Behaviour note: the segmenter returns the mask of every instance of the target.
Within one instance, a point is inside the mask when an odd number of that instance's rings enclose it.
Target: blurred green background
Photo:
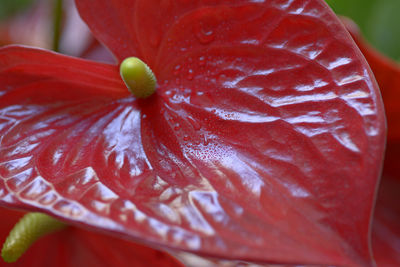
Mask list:
[[[396,60],[400,61],[400,0],[326,0],[336,13],[342,15],[352,18],[359,26],[362,31],[365,38],[374,46],[379,50],[388,56]]]
[[[17,13],[22,11],[30,6],[34,1],[35,0],[0,0],[0,20],[4,20],[16,14]]]
[[[388,56],[396,60],[400,61],[400,0],[325,0],[333,9],[338,14],[350,17],[358,24],[367,40],[379,50]],[[34,2],[40,0],[0,0],[0,20],[4,20],[11,16],[28,8]],[[49,2],[55,0],[48,0]]]

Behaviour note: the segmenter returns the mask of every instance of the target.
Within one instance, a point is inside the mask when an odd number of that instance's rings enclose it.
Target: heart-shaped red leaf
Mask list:
[[[83,1],[77,1],[81,14],[97,36],[111,48],[119,59],[133,55],[142,56],[155,71],[159,83],[156,96],[140,101],[125,96],[122,82],[117,80],[117,67],[86,62],[33,50],[10,48],[1,50],[0,61],[5,67],[0,70],[1,102],[0,190],[3,202],[33,209],[41,209],[74,223],[82,223],[156,245],[185,250],[216,257],[264,262],[343,265],[354,266],[371,264],[368,233],[375,189],[382,159],[384,139],[384,113],[378,90],[368,67],[346,32],[323,1],[162,1],[167,8],[160,10],[155,1]],[[151,30],[164,22],[158,41],[154,42]]]

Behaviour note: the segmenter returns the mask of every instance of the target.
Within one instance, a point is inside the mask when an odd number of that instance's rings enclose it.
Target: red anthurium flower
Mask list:
[[[32,48],[8,47],[0,50],[0,197],[3,205],[33,210],[42,210],[74,225],[83,225],[159,247],[192,252],[205,256],[268,263],[331,264],[351,266],[372,266],[369,238],[370,222],[377,182],[380,172],[385,136],[385,119],[378,88],[364,59],[339,21],[323,1],[317,0],[228,0],[177,1],[133,0],[76,0],[78,9],[96,37],[110,49],[120,62],[126,57],[138,56],[152,68],[158,80],[157,93],[139,101],[129,94],[119,75],[119,66],[96,63]]]
[[[10,264],[0,261],[0,266],[9,267],[17,266],[24,267],[28,266],[33,267],[45,267],[58,266],[63,267],[84,266],[103,267],[116,266],[120,267],[127,266],[144,267],[149,266],[182,267],[182,264],[167,254],[147,247],[113,237],[91,232],[79,228],[69,227],[64,230],[58,232],[54,234],[44,237],[37,242],[15,263]],[[1,221],[0,224],[0,240],[4,240],[10,230],[23,214],[22,212],[0,208]]]

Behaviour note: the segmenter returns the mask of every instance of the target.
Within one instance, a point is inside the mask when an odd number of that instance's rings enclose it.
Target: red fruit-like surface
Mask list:
[[[118,67],[75,59],[28,48],[11,47],[0,50],[0,197],[4,205],[43,210],[74,224],[81,224],[157,246],[192,252],[207,256],[260,262],[365,266],[372,265],[369,240],[370,220],[383,153],[385,128],[383,108],[378,89],[367,64],[343,27],[323,1],[314,0],[232,1],[139,1],[77,0],[78,9],[98,39],[110,48],[119,60],[134,55],[146,61],[155,72],[158,82],[157,93],[148,99],[138,101],[129,95],[118,75]]]
[[[120,267],[128,267],[132,266],[139,267],[157,266],[168,267],[181,267],[183,265],[167,254],[147,247],[123,240],[73,227],[68,228],[45,237],[34,243],[34,245],[15,263],[10,264],[0,260],[0,266],[5,267],[74,267],[78,266],[107,267],[113,266]],[[0,208],[0,243],[5,240],[10,230],[18,221],[23,216],[23,212]]]

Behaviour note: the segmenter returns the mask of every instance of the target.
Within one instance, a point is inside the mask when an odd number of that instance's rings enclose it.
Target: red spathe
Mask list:
[[[0,197],[4,205],[45,211],[74,224],[81,224],[160,247],[177,249],[214,257],[262,262],[359,266],[372,264],[368,234],[376,188],[381,167],[385,136],[385,118],[378,88],[367,64],[343,27],[323,1],[238,1],[96,1],[82,0],[76,2],[82,16],[98,39],[108,46],[119,60],[129,56],[139,56],[154,70],[159,84],[155,96],[139,101],[129,95],[118,75],[118,66],[95,63],[30,48],[12,47],[0,49]]]

